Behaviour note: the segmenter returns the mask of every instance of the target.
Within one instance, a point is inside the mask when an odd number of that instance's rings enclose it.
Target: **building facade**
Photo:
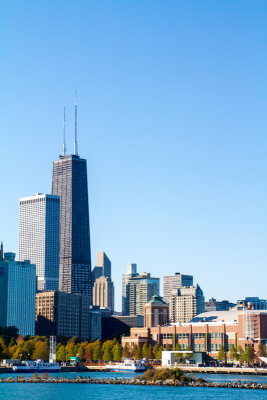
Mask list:
[[[175,275],[169,276],[164,276],[163,279],[163,286],[164,294],[163,298],[165,302],[169,303],[170,301],[171,294],[174,290],[179,289],[183,287],[193,286],[193,276],[189,275],[186,275],[176,272]]]
[[[89,218],[88,193],[87,180],[87,171],[86,160],[81,158],[77,155],[64,155],[54,162],[53,171],[52,194],[60,197],[60,256],[59,279],[59,290],[68,293],[77,293],[87,295],[92,299],[91,270],[91,260],[90,241]]]
[[[36,294],[35,314],[36,334],[42,336],[50,336],[78,337],[85,340],[90,338],[91,333],[90,330],[90,299],[88,295],[75,294],[53,291],[49,291],[45,292],[41,292]]]
[[[205,310],[205,302],[204,298],[203,293],[199,285],[194,286],[186,287],[179,288],[171,294],[169,305],[169,316],[171,322],[188,322],[192,320],[195,316],[204,312]]]
[[[114,287],[113,283],[109,277],[102,276],[95,280],[93,291],[93,305],[101,307],[108,308],[113,312],[114,310]]]
[[[169,321],[169,305],[165,302],[163,301],[162,297],[158,296],[159,295],[154,295],[150,301],[145,305],[144,310],[144,315],[145,327],[154,327],[159,325],[161,326],[167,324]]]
[[[35,335],[35,326],[34,313],[35,305],[36,283],[36,266],[32,264],[27,260],[23,261],[15,261],[15,253],[5,253],[3,257],[1,255],[0,264],[0,326],[16,326],[18,329],[20,334],[24,336],[31,335]]]
[[[137,264],[133,263],[129,263],[127,267],[127,274],[123,274],[122,277],[122,315],[129,315],[127,314],[126,299],[126,290],[128,282],[130,278],[138,275],[137,270]]]
[[[132,348],[136,345],[142,345],[145,343],[153,345],[157,343],[165,349],[175,349],[178,342],[183,350],[191,349],[195,352],[201,352],[216,358],[222,345],[227,353],[233,344],[237,349],[240,345],[244,351],[248,345],[251,345],[256,355],[259,350],[259,344],[264,345],[267,352],[267,312],[259,310],[257,311],[249,311],[247,316],[241,311],[228,311],[214,311],[201,314],[188,323],[178,323],[164,326],[137,328],[132,328],[131,333],[129,337],[122,337],[122,346],[128,346]],[[250,328],[250,335],[247,336],[248,325]]]
[[[206,312],[211,311],[227,311],[236,306],[236,304],[234,303],[232,303],[227,300],[217,301],[216,299],[212,298],[207,302],[205,302],[205,310]]]
[[[60,211],[60,197],[46,194],[34,194],[33,196],[20,199],[19,232],[19,260],[30,260],[31,263],[36,265],[37,285],[37,290],[58,290],[59,268],[59,233]]]
[[[126,297],[125,306],[126,315],[144,315],[144,307],[147,302],[151,300],[154,295],[159,295],[159,278],[154,278],[150,276],[150,273],[144,273],[142,274],[134,274],[127,278],[126,289]]]
[[[102,275],[111,279],[111,262],[105,253],[106,252],[97,252],[97,267],[101,267],[102,269]]]
[[[260,310],[266,310],[267,308],[267,300],[265,299],[259,299],[259,297],[247,297],[243,300],[238,300],[237,302],[237,306],[240,307],[245,307],[249,309]]]

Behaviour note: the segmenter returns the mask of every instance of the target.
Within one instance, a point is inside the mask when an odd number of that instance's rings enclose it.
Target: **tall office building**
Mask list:
[[[82,339],[90,339],[90,301],[89,296],[78,294],[73,294],[55,291],[48,291],[44,292],[36,293],[36,308],[35,312],[36,330],[36,334],[42,336],[53,336],[78,337]]]
[[[3,256],[1,253],[0,266],[0,326],[15,326],[19,329],[19,334],[26,336],[35,334],[35,306],[36,284],[36,267],[27,260],[23,261],[15,261],[15,253],[5,253]]]
[[[123,274],[122,277],[122,315],[124,316],[128,315],[128,311],[126,305],[126,290],[128,282],[130,278],[138,275],[137,272],[137,264],[133,263],[127,265],[127,274]]]
[[[97,252],[97,264],[94,268],[92,272],[92,288],[94,284],[94,283],[99,277],[103,276],[107,277],[111,279],[111,262],[105,253],[106,252]]]
[[[188,287],[193,285],[193,276],[189,275],[184,275],[180,273],[176,272],[175,275],[169,276],[164,276],[163,279],[164,300],[164,301],[168,303],[169,303],[171,294],[173,290],[179,289],[183,287]]]
[[[101,307],[108,308],[113,312],[114,310],[114,287],[113,283],[109,277],[102,276],[95,280],[93,291],[93,305]]]
[[[169,310],[169,317],[171,322],[188,322],[192,320],[195,316],[204,312],[205,310],[205,301],[203,293],[199,285],[195,285],[197,286],[184,287],[174,290],[170,297]]]
[[[37,285],[37,290],[58,290],[59,268],[59,230],[60,208],[60,197],[46,194],[34,194],[33,196],[20,199],[19,234],[19,260],[30,260],[31,263],[36,265]]]
[[[89,222],[88,189],[87,184],[87,171],[86,160],[79,157],[77,153],[77,134],[76,130],[77,122],[77,106],[75,112],[75,140],[74,155],[65,155],[65,142],[63,145],[63,155],[59,157],[59,160],[54,161],[53,170],[52,194],[60,197],[60,256],[59,279],[59,290],[64,292],[85,294],[90,296],[91,302],[92,298],[90,237]]]
[[[144,315],[144,308],[145,304],[151,300],[154,295],[159,295],[159,278],[154,278],[150,276],[150,273],[144,273],[140,274],[134,274],[127,278],[126,288],[125,311],[125,315]]]
[[[105,253],[106,252],[97,252],[97,267],[101,267],[103,269],[102,276],[104,276],[110,278],[111,278],[111,262]]]

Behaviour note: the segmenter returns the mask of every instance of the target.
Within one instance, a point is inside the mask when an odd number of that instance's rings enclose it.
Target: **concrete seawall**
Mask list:
[[[191,373],[195,373],[216,374],[229,374],[248,375],[266,375],[267,377],[267,368],[247,368],[225,367],[204,367],[186,366],[178,365],[177,367],[181,369],[185,372]]]

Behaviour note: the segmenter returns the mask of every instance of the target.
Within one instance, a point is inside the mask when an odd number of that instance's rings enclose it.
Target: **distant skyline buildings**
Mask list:
[[[137,274],[137,264],[128,264],[127,272],[131,272],[133,273],[123,274],[122,277],[122,315],[144,315],[144,307],[147,302],[151,300],[154,295],[159,295],[160,291],[160,279],[152,277],[150,273]]]
[[[109,277],[105,276],[100,276],[99,278],[95,280],[93,288],[93,306],[98,306],[102,308],[110,308],[111,312],[115,311],[114,310],[114,286],[112,281]]]
[[[184,286],[192,286],[193,284],[193,276],[191,275],[187,275],[177,272],[173,275],[165,276],[163,278],[163,298],[165,302],[169,303],[172,292],[174,290],[182,288]]]
[[[111,262],[105,252],[101,251],[102,252],[97,252],[97,267],[101,267],[102,269],[102,275],[111,279]]]
[[[201,289],[198,284],[194,286],[184,287],[174,290],[171,295],[169,305],[169,317],[171,322],[188,322],[197,315],[203,313],[205,310],[205,300],[202,289]]]
[[[19,261],[27,260],[36,265],[37,285],[37,290],[58,290],[59,270],[59,251],[60,207],[60,197],[48,194],[37,193],[32,196],[21,198],[19,202],[20,207],[19,218]]]

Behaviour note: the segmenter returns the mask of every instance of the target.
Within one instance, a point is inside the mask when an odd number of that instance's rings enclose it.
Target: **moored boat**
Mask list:
[[[21,372],[25,373],[38,372],[56,372],[60,371],[61,368],[59,364],[55,362],[51,363],[49,362],[45,362],[41,360],[38,360],[34,361],[26,361],[23,363],[12,367],[14,373],[15,372]]]
[[[125,359],[124,362],[111,364],[106,365],[106,370],[110,371],[111,372],[144,372],[146,369],[145,361],[143,360],[139,360]]]

